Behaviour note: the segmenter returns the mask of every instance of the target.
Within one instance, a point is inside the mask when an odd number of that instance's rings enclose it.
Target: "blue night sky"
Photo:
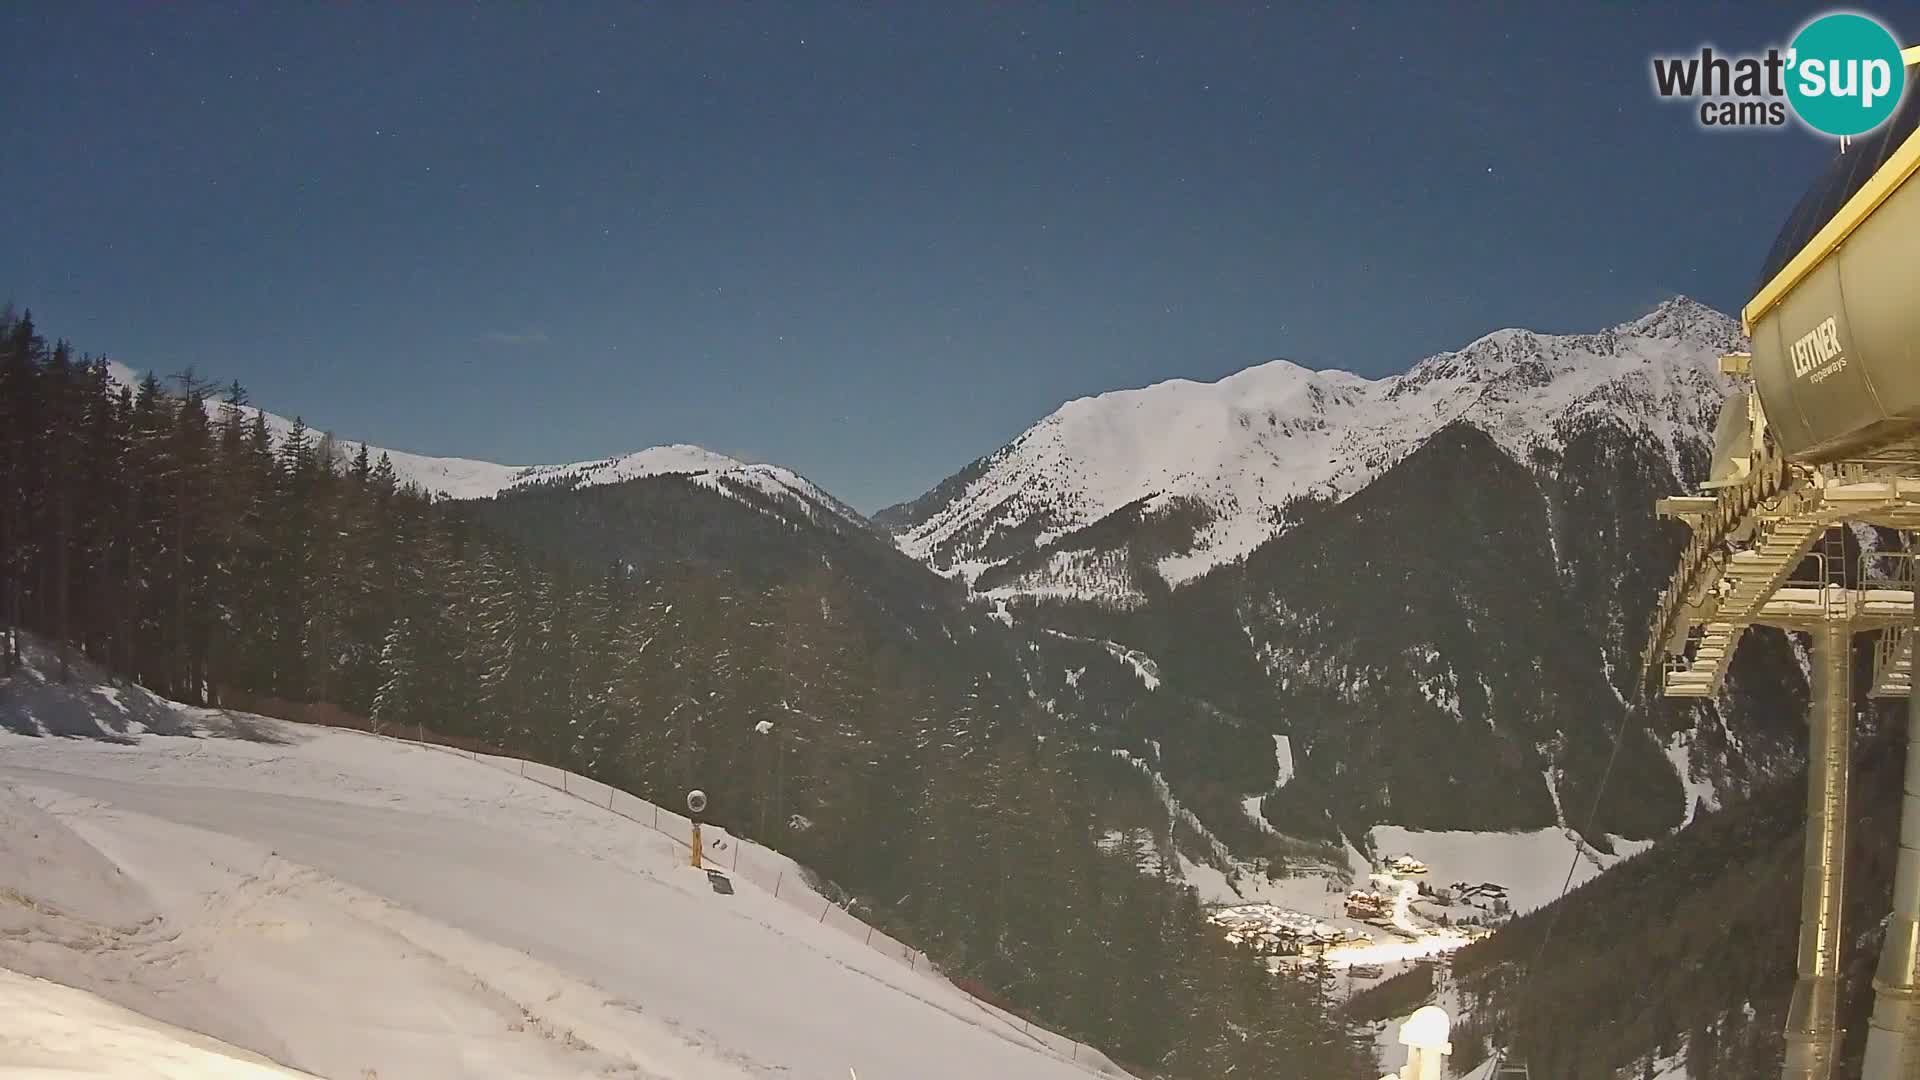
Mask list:
[[[1650,91],[1649,55],[1782,44],[1816,7],[1331,5],[1085,4],[93,4],[9,3],[0,14],[0,104],[10,124],[0,169],[0,296],[32,309],[43,331],[139,367],[242,380],[260,405],[383,446],[520,463],[590,458],[675,440],[794,467],[866,510],[915,495],[1071,397],[1175,377],[1210,379],[1276,356],[1378,376],[1501,326],[1580,331],[1617,323],[1680,291],[1730,311],[1743,303],[1773,233],[1831,148],[1798,130],[1712,135]],[[1920,41],[1920,9],[1866,8]]]

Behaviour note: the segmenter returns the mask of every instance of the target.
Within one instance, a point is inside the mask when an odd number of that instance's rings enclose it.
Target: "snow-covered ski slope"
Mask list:
[[[328,1077],[620,1076],[654,1078],[818,1077],[1085,1080],[1091,1072],[1043,1046],[1042,1035],[987,1011],[941,978],[883,955],[816,914],[826,905],[791,873],[779,898],[737,873],[734,896],[720,896],[663,833],[484,762],[368,735],[183,708],[174,721],[197,735],[155,735],[139,688],[38,686],[26,695],[0,682],[0,816],[0,968],[74,986],[163,1023],[202,1033],[291,1067]],[[78,708],[97,706],[105,739],[40,735],[61,694],[74,695],[58,719],[71,731]],[[0,1013],[0,1046],[15,1040],[22,1017]],[[779,856],[751,846],[741,857],[764,867]]]
[[[0,969],[0,1014],[8,1017],[9,1036],[0,1043],[0,1075],[18,1078],[159,1078],[163,1080],[275,1080],[312,1075],[285,1069],[264,1058],[112,1004],[97,996],[62,984]]]
[[[400,480],[452,499],[477,499],[544,484],[590,487],[661,475],[683,475],[728,497],[757,496],[797,504],[810,514],[829,514],[857,522],[865,520],[854,510],[799,474],[778,465],[749,463],[691,444],[670,444],[601,459],[550,465],[509,465],[470,459],[432,456],[368,445],[367,450],[374,461],[386,454]],[[137,388],[143,374],[115,361],[108,366],[113,380]],[[294,427],[290,419],[267,411],[265,422],[277,443]],[[341,454],[350,459],[363,444],[341,438],[337,443]],[[241,409],[248,423],[260,410],[244,405]],[[221,406],[210,401],[209,415],[217,415]],[[315,440],[323,429],[311,424]]]
[[[1416,363],[1405,373],[1377,380],[1275,360],[1208,383],[1181,379],[1069,401],[979,464],[977,474],[898,536],[901,548],[937,569],[972,580],[1013,555],[1046,545],[1138,503],[1151,511],[1181,503],[1204,511],[1205,522],[1188,547],[1161,558],[1157,569],[1170,583],[1184,582],[1256,548],[1283,528],[1277,514],[1296,496],[1342,499],[1356,493],[1451,422],[1479,426],[1523,463],[1536,448],[1558,449],[1568,425],[1603,416],[1646,433],[1676,461],[1683,443],[1709,429],[1726,390],[1717,357],[1742,342],[1737,321],[1684,297],[1675,297],[1641,318],[1596,333],[1557,335],[1507,328]],[[1059,584],[1027,582],[985,590],[991,595],[1072,595]],[[1085,585],[1084,596],[1098,597],[1102,589]]]

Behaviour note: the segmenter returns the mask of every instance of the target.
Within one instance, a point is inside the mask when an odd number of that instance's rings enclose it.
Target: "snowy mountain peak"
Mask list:
[[[366,447],[373,460],[387,455],[400,481],[451,499],[478,499],[540,486],[591,487],[656,476],[680,475],[728,497],[764,505],[766,500],[814,518],[839,518],[864,526],[864,517],[795,472],[778,466],[747,463],[693,444],[676,443],[596,460],[548,465],[511,465],[461,458],[428,456],[370,445]],[[109,376],[122,385],[137,389],[145,375],[117,361],[108,362]],[[277,414],[265,413],[266,423],[276,442],[285,438],[294,422]],[[339,453],[347,459],[357,454],[362,444],[351,440],[336,440]],[[241,410],[249,423],[258,409],[244,405]],[[208,414],[216,416],[221,407],[217,400],[208,402]]]
[[[1571,425],[1602,418],[1645,432],[1677,465],[1685,445],[1703,437],[1725,392],[1716,357],[1741,341],[1737,322],[1686,297],[1674,297],[1641,317],[1597,333],[1557,335],[1516,328],[1493,331],[1460,349],[1426,358],[1399,375],[1373,380],[1339,370],[1314,370],[1283,359],[1257,365],[1210,383],[1179,379],[1072,400],[939,491],[942,495],[894,512],[901,548],[945,573],[961,576],[988,593],[1067,595],[1125,603],[1138,599],[1118,552],[1090,539],[1091,527],[1123,513],[1152,528],[1159,575],[1175,585],[1249,552],[1284,528],[1289,502],[1301,496],[1338,500],[1355,493],[1451,422],[1480,426],[1519,461],[1539,447],[1556,448]]]
[[[1615,328],[1617,332],[1643,337],[1691,343],[1706,347],[1728,350],[1744,347],[1744,338],[1738,320],[1684,295],[1677,295],[1662,302],[1647,314]]]
[[[533,481],[545,478],[568,477],[583,481],[610,483],[630,478],[668,473],[695,473],[742,468],[744,463],[693,444],[668,444],[601,460],[559,465],[528,466],[522,471],[526,481]]]

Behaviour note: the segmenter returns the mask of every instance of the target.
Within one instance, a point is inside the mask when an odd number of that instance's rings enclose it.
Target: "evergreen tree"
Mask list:
[[[418,700],[418,675],[412,650],[409,620],[403,617],[392,624],[384,641],[378,667],[380,681],[371,701],[369,717],[376,732],[405,725],[421,716]]]

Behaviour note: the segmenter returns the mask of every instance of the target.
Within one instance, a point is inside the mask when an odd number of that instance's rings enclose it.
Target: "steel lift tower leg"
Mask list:
[[[1916,986],[1916,965],[1920,960],[1920,693],[1910,689],[1907,708],[1908,729],[1900,835],[1894,881],[1893,908],[1874,981],[1876,997],[1864,1055],[1862,1080],[1905,1080],[1920,1065],[1911,1052],[1916,1001],[1920,996],[1920,986]]]
[[[1844,621],[1828,621],[1813,632],[1807,819],[1797,980],[1785,1031],[1786,1050],[1783,1080],[1832,1080],[1837,1043],[1837,1001],[1848,806],[1851,722],[1851,627]]]

